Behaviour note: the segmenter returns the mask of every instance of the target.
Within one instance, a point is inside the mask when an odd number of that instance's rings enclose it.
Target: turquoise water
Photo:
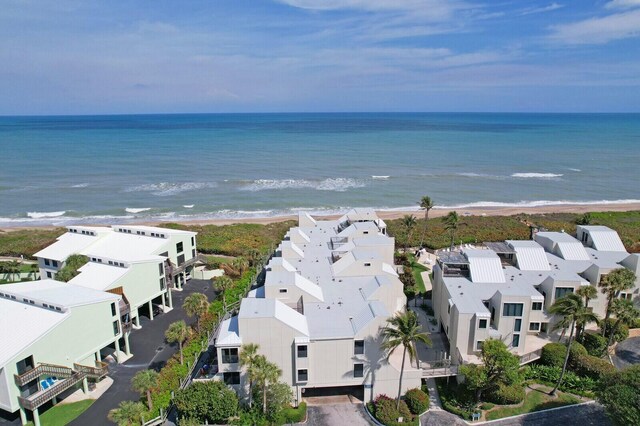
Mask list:
[[[640,114],[375,114],[245,114],[48,117],[0,117],[0,147],[3,151],[0,172],[0,225],[57,224],[200,218],[252,217],[281,215],[302,209],[320,213],[340,212],[352,206],[397,209],[415,206],[421,195],[430,195],[439,206],[510,205],[537,205],[572,202],[608,202],[640,199]]]

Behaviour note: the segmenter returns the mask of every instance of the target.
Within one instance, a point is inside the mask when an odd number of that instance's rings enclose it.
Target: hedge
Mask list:
[[[590,377],[593,379],[597,380],[606,374],[611,373],[615,371],[615,367],[606,360],[586,354],[579,354],[574,356],[570,356],[570,366],[573,371],[579,375]]]
[[[413,415],[418,415],[426,411],[429,407],[429,403],[430,403],[428,395],[420,389],[415,388],[407,391],[405,395],[405,401],[410,410]]]
[[[415,423],[414,417],[408,407],[404,400],[400,400],[399,404],[399,408],[395,408],[397,404],[396,400],[384,395],[379,395],[374,401],[373,403],[368,405],[369,408],[374,408],[372,413],[377,420],[387,426],[403,426],[403,425]],[[399,422],[397,421],[399,417],[403,417],[403,422]]]
[[[285,424],[289,424],[294,423],[300,423],[305,420],[306,416],[307,407],[305,402],[301,402],[297,408],[290,407],[283,409],[281,413]]]
[[[582,343],[589,355],[601,358],[607,354],[607,346],[608,342],[607,339],[599,334],[591,333],[587,333],[583,336]]]
[[[525,392],[524,387],[520,384],[505,385],[501,383],[497,387],[488,393],[485,399],[488,402],[501,405],[510,405],[517,404],[523,401],[525,397]]]

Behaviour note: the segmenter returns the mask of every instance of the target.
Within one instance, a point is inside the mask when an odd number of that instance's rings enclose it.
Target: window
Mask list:
[[[195,237],[191,237],[191,243],[192,247],[195,247]]]
[[[519,318],[515,320],[514,329],[514,331],[518,332],[521,331],[521,327],[522,319]]]
[[[112,316],[115,316],[116,314],[116,305],[115,303],[111,303],[111,312]]]
[[[196,256],[196,250],[194,249],[192,249],[192,258],[195,258]]]
[[[183,242],[180,242],[176,244],[176,249],[177,253],[182,253],[183,251]]]
[[[164,266],[161,262],[159,265],[158,263],[159,269],[159,275],[164,275]]]
[[[47,270],[46,274],[47,278],[52,278],[52,276],[51,272],[48,272]]]
[[[513,337],[512,343],[512,347],[518,347],[519,345],[519,341],[520,335],[518,334],[514,334]]]
[[[503,306],[503,316],[522,316],[523,310],[523,304],[521,303],[505,303]]]
[[[113,324],[114,337],[118,335],[120,330],[119,325],[119,321],[114,321]]]
[[[304,382],[308,381],[308,370],[306,369],[299,369],[297,372],[297,380],[300,382]]]
[[[223,374],[223,379],[225,384],[228,385],[239,385],[240,383],[240,373],[238,372],[226,372],[224,373]]]
[[[34,363],[33,356],[30,356],[16,363],[16,366],[18,375],[20,375],[24,373],[33,369],[34,367]]]
[[[481,349],[482,351],[483,341],[477,341],[476,345],[476,349],[477,351],[481,351]]]
[[[300,345],[298,346],[297,347],[297,357],[300,358],[307,358],[308,349],[307,345]]]
[[[50,262],[49,259],[44,259],[44,263],[46,266],[50,266]]]
[[[363,377],[364,369],[364,365],[360,363],[356,364],[354,364],[354,377],[358,378],[359,377]]]
[[[222,363],[225,364],[231,364],[238,363],[238,349],[236,348],[224,348],[226,349],[222,349]]]
[[[448,305],[448,313],[450,313],[451,309],[451,305]]]
[[[542,310],[542,302],[533,302],[532,305],[532,310],[534,311],[538,311]]]
[[[495,307],[492,307],[491,314],[491,321],[494,321],[495,317]]]
[[[57,267],[58,266],[58,262],[56,260],[52,260],[52,265],[53,267]]]
[[[371,263],[364,263],[365,268],[366,267],[370,267],[371,265]]]
[[[354,342],[354,354],[359,355],[365,354],[364,353],[364,340],[357,340],[355,341]]]
[[[480,319],[479,322],[478,328],[482,329],[486,329],[487,327],[487,319]]]
[[[162,292],[165,288],[165,278],[163,277],[159,280],[160,285],[160,289]]]
[[[289,291],[285,288],[280,288],[279,291],[279,293],[286,293]]]
[[[570,293],[573,293],[573,288],[567,288],[559,287],[555,289],[555,298],[556,300],[561,298],[565,296]]]
[[[177,257],[177,262],[178,266],[181,266],[185,261],[185,256],[186,255],[182,254]]]
[[[529,331],[539,331],[540,329],[540,323],[538,322],[531,322],[529,326]]]
[[[620,296],[621,300],[622,299],[632,300],[633,294],[631,293],[621,293]]]

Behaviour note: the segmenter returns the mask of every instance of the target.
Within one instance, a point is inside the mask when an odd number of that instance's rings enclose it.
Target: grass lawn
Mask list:
[[[549,396],[547,392],[551,389],[543,386],[538,389],[532,389],[526,394],[524,402],[518,406],[507,406],[499,407],[485,413],[486,420],[493,420],[547,409],[580,403],[581,401],[572,395],[559,392],[555,398]]]
[[[40,415],[40,420],[42,425],[51,426],[62,426],[66,425],[76,418],[93,404],[94,400],[85,400],[67,404],[58,404]],[[28,425],[32,426],[34,422],[29,422]]]
[[[415,261],[412,261],[412,272],[414,276],[418,289],[420,293],[426,293],[426,289],[423,278],[421,273],[428,270],[427,268],[421,264]]]

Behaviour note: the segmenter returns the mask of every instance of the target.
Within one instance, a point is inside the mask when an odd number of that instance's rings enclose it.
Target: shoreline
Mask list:
[[[640,203],[568,204],[533,206],[512,206],[506,207],[502,206],[453,208],[440,208],[436,207],[429,212],[429,218],[443,217],[451,211],[457,211],[460,216],[511,216],[519,214],[535,214],[568,213],[578,214],[590,212],[613,212],[640,211]],[[236,224],[260,224],[264,225],[292,220],[297,220],[298,215],[285,215],[281,216],[236,218],[198,219],[174,220],[163,221],[153,220],[142,220],[138,222],[121,222],[140,225],[153,226],[169,223],[177,223],[185,225],[219,225],[217,226]],[[424,218],[424,211],[417,208],[410,210],[375,210],[379,217],[384,220],[391,220],[400,218],[405,215],[410,214],[414,215],[418,218]],[[36,229],[52,229],[67,226],[65,225],[23,225],[18,226],[0,226],[0,232],[6,232]],[[340,218],[340,214],[332,215],[313,215],[313,217],[323,220]],[[112,224],[92,223],[88,226],[111,226]]]

